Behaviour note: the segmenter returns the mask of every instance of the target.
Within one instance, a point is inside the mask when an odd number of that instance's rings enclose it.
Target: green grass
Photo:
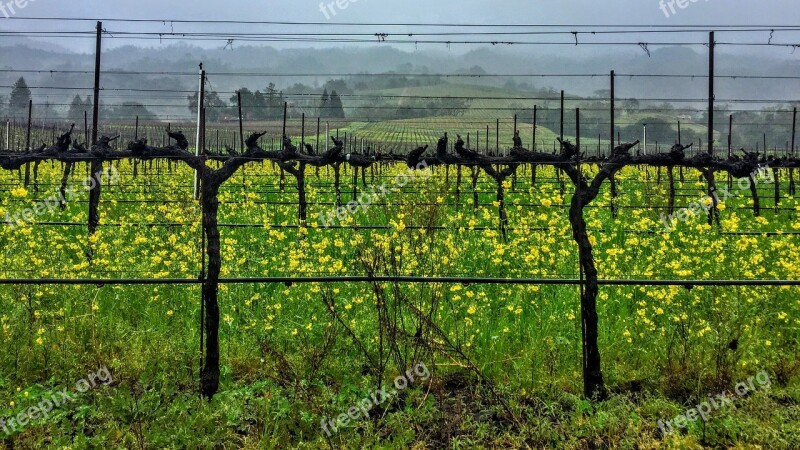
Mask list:
[[[50,392],[69,386],[104,364],[115,379],[1,442],[7,447],[38,448],[525,448],[797,448],[800,438],[797,340],[800,336],[798,288],[748,287],[722,288],[602,287],[599,299],[603,367],[613,398],[593,406],[581,398],[580,315],[576,286],[298,284],[293,286],[244,284],[221,286],[222,387],[211,403],[197,395],[200,287],[166,286],[1,286],[0,418],[19,413]],[[269,163],[251,165],[222,188],[220,223],[262,225],[266,228],[222,228],[223,277],[383,274],[506,277],[577,277],[577,258],[566,213],[572,187],[562,190],[552,170],[539,168],[536,185],[522,169],[506,197],[511,229],[506,243],[496,230],[495,183],[482,174],[478,184],[479,207],[473,211],[469,170],[463,170],[459,196],[455,189],[456,169],[437,168],[433,177],[395,190],[393,177],[406,172],[402,165],[367,175],[368,186],[387,182],[393,191],[386,201],[359,212],[345,224],[391,225],[390,230],[269,228],[269,224],[297,224],[293,179],[281,192],[277,172]],[[763,219],[753,219],[748,195],[738,192],[722,212],[722,232],[707,228],[699,216],[665,234],[655,207],[666,203],[666,175],[630,168],[619,175],[619,217],[612,218],[608,188],[586,213],[601,278],[726,279],[797,279],[800,254],[796,236],[734,235],[733,231],[798,231],[797,199],[783,197],[779,214],[772,211],[771,185],[761,185]],[[103,190],[101,213],[105,226],[91,243],[83,226],[39,226],[0,230],[1,277],[130,277],[197,278],[201,262],[200,210],[191,200],[191,172],[182,167],[169,173],[164,163],[142,168],[134,180],[129,163],[121,164],[122,185]],[[385,359],[384,382],[398,375],[400,358],[407,367],[422,361],[431,371],[431,378],[327,440],[319,421],[342,413],[375,390],[379,377],[369,360]],[[763,369],[770,372],[772,386],[664,441],[656,421],[669,419]],[[323,167],[318,178],[310,168],[307,178],[311,218],[328,211],[333,200],[332,173]],[[35,194],[15,198],[7,191],[18,186],[17,174],[3,172],[0,208],[9,212],[33,205]],[[40,221],[86,221],[86,203],[75,201],[64,211],[40,217]],[[699,199],[704,190],[695,171],[686,171],[679,206]],[[55,191],[60,168],[41,165],[39,197]],[[352,199],[352,173],[342,175],[342,200]],[[443,334],[423,325],[411,307],[426,312]],[[378,304],[388,305],[390,323],[378,321]],[[445,230],[420,232],[414,225],[440,224]],[[93,246],[93,265],[84,265],[86,248]],[[187,224],[182,227],[141,226],[155,222]],[[389,346],[391,326],[397,331],[394,350]],[[470,360],[491,385],[469,369]],[[732,338],[740,342],[736,351],[727,349]],[[325,307],[332,301],[337,319]],[[74,182],[85,172],[79,165]]]

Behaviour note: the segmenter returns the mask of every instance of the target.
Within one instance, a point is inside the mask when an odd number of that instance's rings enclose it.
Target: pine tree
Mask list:
[[[337,92],[335,90],[331,92],[329,103],[330,109],[330,113],[329,117],[334,118],[345,118],[345,115],[342,102]]]
[[[277,90],[274,83],[269,83],[269,84],[265,92],[267,111],[267,118],[275,120],[282,119],[285,99],[282,92]]]
[[[330,117],[329,114],[329,96],[326,88],[322,95],[319,107],[318,116],[322,118],[326,118]]]
[[[67,119],[72,122],[80,125],[83,121],[84,115],[84,111],[88,111],[85,104],[79,95],[76,95],[73,99],[68,110]]]
[[[23,77],[20,77],[14,85],[9,100],[9,111],[10,115],[24,117],[27,113],[28,105],[31,98],[31,92],[26,83]]]

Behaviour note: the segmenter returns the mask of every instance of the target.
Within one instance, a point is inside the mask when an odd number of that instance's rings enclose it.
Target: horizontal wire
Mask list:
[[[560,101],[560,97],[503,97],[481,96],[443,96],[421,95],[349,94],[340,94],[339,97],[369,100],[380,99],[426,99],[431,100],[435,99],[450,100],[515,100],[522,101],[527,100]],[[100,91],[123,92],[161,92],[195,94],[197,91],[187,90],[153,89],[131,88],[101,88]],[[781,99],[722,99],[714,100],[720,103],[789,103],[793,100]],[[637,98],[638,101],[665,102],[688,102],[692,103],[707,102],[709,98]],[[93,87],[71,87],[39,86],[28,86],[29,89],[70,90],[93,90]],[[587,98],[566,96],[564,101],[608,102],[608,99],[600,98]],[[293,94],[283,94],[284,98],[307,97],[319,97],[320,93],[297,93]],[[216,94],[235,94],[239,91],[217,91]],[[228,108],[231,106],[216,106],[210,105],[205,108]],[[0,85],[0,88],[13,88],[13,85]]]
[[[441,283],[446,284],[532,285],[585,285],[588,281],[576,279],[520,278],[439,277],[405,276],[340,276],[338,277],[263,277],[241,278],[219,278],[219,284],[290,284],[321,283],[373,283],[377,282],[423,284]],[[597,284],[607,286],[681,286],[685,287],[708,286],[800,286],[800,280],[704,280],[602,279],[597,280]],[[0,285],[94,285],[100,288],[106,285],[182,285],[205,284],[205,279],[88,279],[62,279],[42,278],[40,279],[0,279]]]
[[[599,46],[638,46],[642,47],[653,46],[669,47],[680,46],[708,46],[708,42],[699,42],[653,41],[649,42],[637,41],[626,42],[620,41],[588,41],[578,42],[578,32],[562,33],[574,35],[574,39],[562,42],[546,41],[511,41],[489,40],[444,40],[422,39],[392,39],[387,33],[376,33],[374,38],[348,38],[272,37],[268,36],[258,37],[228,37],[231,35],[222,35],[214,37],[197,36],[184,33],[165,32],[148,35],[135,34],[129,35],[116,35],[107,32],[106,37],[111,39],[132,40],[185,41],[228,41],[250,42],[309,43],[340,43],[397,44],[429,44],[460,45],[483,44],[494,45],[529,45],[578,46],[582,45]],[[45,35],[34,32],[7,32],[0,32],[0,36],[33,37],[39,37],[44,36],[62,38],[93,39],[93,35],[88,32],[73,32],[76,34],[63,34],[66,32],[53,32]],[[718,46],[758,46],[795,48],[800,47],[800,43],[746,42],[714,42]]]
[[[328,26],[411,26],[434,27],[470,27],[485,28],[510,27],[533,28],[584,28],[588,29],[601,28],[618,28],[623,29],[640,28],[648,30],[668,29],[688,29],[692,31],[723,31],[731,29],[739,29],[757,31],[766,31],[797,28],[797,25],[779,24],[747,24],[743,25],[701,24],[689,25],[667,24],[647,24],[643,25],[627,24],[605,24],[601,25],[593,24],[509,23],[502,24],[454,23],[449,24],[418,22],[361,22],[267,21],[241,20],[205,20],[153,18],[130,19],[114,18],[62,17],[46,17],[42,16],[24,17],[11,16],[8,20],[72,22],[96,21],[126,23],[165,23],[202,24],[250,24],[275,25]]]
[[[504,77],[548,77],[571,78],[596,78],[609,77],[608,73],[577,74],[569,73],[538,74],[502,73],[473,74],[443,73],[396,73],[392,72],[378,73],[290,73],[268,72],[216,72],[206,71],[206,76],[227,76],[260,77],[270,76],[279,77],[369,77],[401,76],[406,77],[452,77],[475,78]],[[108,70],[104,70],[102,75],[156,75],[187,76],[198,77],[198,72],[175,72]],[[679,78],[683,79],[708,78],[708,74],[633,74],[617,73],[616,77],[631,78]],[[93,70],[53,70],[31,69],[0,69],[0,73],[76,74],[94,74]],[[800,76],[743,75],[715,75],[715,79],[786,79],[791,80],[800,79]]]

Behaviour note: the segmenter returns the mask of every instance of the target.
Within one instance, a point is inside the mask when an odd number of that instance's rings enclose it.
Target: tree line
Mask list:
[[[32,97],[31,91],[24,77],[20,77],[14,84],[8,99],[0,98],[0,116],[9,117],[25,120],[28,114],[29,103]],[[74,123],[82,123],[87,112],[90,119],[94,102],[91,95],[84,98],[75,94],[68,108],[65,116],[57,111],[48,102],[44,105],[38,105],[34,114],[38,117],[45,117],[49,118],[62,117]],[[126,120],[138,116],[141,120],[148,121],[158,120],[157,115],[148,110],[144,105],[136,102],[124,102],[118,105],[101,105],[100,116],[107,120]]]
[[[204,94],[204,105],[206,109],[206,120],[212,122],[217,121],[232,120],[238,118],[238,106],[239,96],[241,96],[242,118],[249,121],[268,120],[280,120],[283,116],[284,104],[288,102],[286,95],[275,87],[275,83],[270,83],[264,91],[257,90],[253,92],[247,88],[242,88],[229,98],[228,102],[224,101],[216,91],[206,90]],[[315,115],[322,118],[346,118],[342,100],[335,89],[329,94],[326,88],[321,95],[314,103],[312,107],[307,109],[307,105],[292,104],[289,116],[296,115],[297,109],[303,109],[309,115]],[[194,93],[188,97],[188,109],[196,113],[198,104],[198,93]]]

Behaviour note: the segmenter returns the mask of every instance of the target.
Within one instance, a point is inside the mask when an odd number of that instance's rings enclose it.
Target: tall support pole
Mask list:
[[[795,156],[796,154],[795,141],[796,134],[797,112],[797,107],[794,107],[793,112],[792,132],[791,141],[791,156]]]
[[[281,150],[285,149],[284,148],[283,140],[286,136],[287,122],[288,102],[284,102],[283,115],[282,135],[281,140]]]
[[[244,152],[245,148],[244,147],[243,122],[242,102],[241,97],[241,91],[237,91],[238,118],[239,124],[240,148],[241,152]]]
[[[206,149],[207,151],[206,144],[206,115],[207,113],[205,105],[201,109],[201,121],[200,119],[201,128],[199,144],[200,152],[201,155],[207,155]]]
[[[102,31],[102,22],[98,21],[96,31],[96,46],[95,63],[93,99],[92,137],[92,145],[97,144],[97,138],[99,118],[99,106],[100,84],[101,49]]]
[[[89,132],[88,117],[88,113],[85,109],[84,112],[84,135],[85,145],[89,146],[90,143],[89,138]]]
[[[708,107],[708,135],[707,139],[708,145],[708,151],[709,155],[714,156],[714,84],[715,78],[714,74],[715,70],[715,34],[712,30],[709,34],[709,84]]]
[[[26,139],[25,151],[27,152],[31,151],[31,137],[32,115],[32,99],[29,101],[27,126]],[[30,182],[30,163],[25,163],[25,169],[24,186],[28,186]]]
[[[28,116],[26,132],[26,142],[25,151],[31,151],[31,138],[32,116],[32,99],[30,99],[28,107]]]
[[[565,91],[561,89],[560,100],[560,135],[559,154],[563,149],[564,132],[565,118]],[[555,170],[556,177],[559,183],[561,192],[563,197],[564,187],[563,181],[561,178],[561,172],[560,168]]]
[[[562,142],[564,138],[564,126],[565,108],[565,91],[563,90],[561,91],[560,102],[560,132],[559,134],[560,136]]]
[[[518,130],[517,125],[518,127],[518,116],[515,112],[514,117],[514,122],[513,129],[512,131],[514,135],[516,135]]]
[[[99,215],[98,210],[101,192],[101,183],[103,167],[102,161],[93,158],[91,165],[91,175],[94,179],[94,183],[92,183],[89,196],[89,206],[88,231],[90,235],[93,235],[99,223]],[[101,51],[102,35],[102,22],[98,21],[96,31],[96,46],[93,99],[92,136],[92,145],[97,144],[97,140],[99,124],[99,106],[100,84]],[[89,261],[92,257],[91,247],[88,251]]]
[[[708,154],[713,157],[714,155],[714,99],[714,78],[715,62],[714,58],[715,52],[715,34],[712,30],[709,34],[709,86],[708,119],[708,134],[707,138],[708,146]],[[713,225],[715,219],[719,222],[719,216],[717,208],[717,202],[716,189],[713,169],[710,168],[706,171],[708,184],[708,196],[712,198],[712,202],[708,217],[708,224]]]
[[[315,151],[318,155],[320,152],[319,146],[320,138],[321,119],[319,116],[317,120],[316,139]]]
[[[496,154],[497,156],[501,156],[499,134],[500,134],[499,127],[499,119],[500,118],[496,119]]]
[[[578,154],[578,173],[582,176],[581,154],[580,141],[580,108],[576,108],[576,146]],[[579,289],[582,302],[585,291],[584,280],[584,268],[581,260],[579,263],[579,274],[580,284]],[[585,325],[581,328],[583,332],[582,336],[584,352],[583,363],[583,370],[585,375],[587,369],[586,346],[586,334]],[[582,192],[580,183],[576,183],[576,196],[581,196]],[[609,153],[609,159],[613,154]],[[613,143],[613,132],[612,134],[612,145]]]
[[[729,127],[727,141],[727,151],[728,159],[732,158],[732,134],[733,118],[733,114],[729,114]],[[733,178],[729,172],[728,177],[728,190],[731,190],[733,187]]]
[[[200,155],[201,137],[201,121],[202,109],[204,104],[205,94],[205,71],[201,62],[199,68],[199,82],[198,91],[197,114],[197,124],[195,152],[196,157]],[[194,178],[194,198],[199,200],[200,190],[200,183],[198,171],[195,171]]]
[[[285,148],[285,141],[287,136],[286,132],[287,124],[287,120],[288,102],[284,102],[283,115],[282,135],[280,142],[280,149],[282,152]],[[285,187],[285,170],[280,166],[280,177],[279,181],[280,191],[283,192]]]
[[[237,96],[238,117],[239,129],[239,136],[240,152],[243,153],[245,152],[244,136],[243,131],[243,118],[242,105],[241,92],[240,90],[236,92]],[[246,170],[245,166],[242,166],[242,185],[244,189],[246,186]],[[234,140],[235,142],[235,135]]]
[[[646,155],[647,153],[647,125],[645,122],[643,125],[643,154]]]
[[[609,137],[610,141],[609,158],[613,153],[614,146],[615,124],[615,72],[613,69],[610,73],[610,133]]]
[[[732,155],[732,132],[733,118],[733,114],[729,115],[729,130],[727,144],[728,152],[728,157],[729,159]]]
[[[791,145],[789,152],[789,156],[794,157],[796,154],[795,144],[796,130],[797,108],[798,107],[794,107],[793,112],[792,126]],[[790,195],[794,196],[795,192],[794,169],[789,169],[789,191]]]
[[[532,132],[532,136],[531,151],[536,152],[536,136],[538,105],[534,105],[533,115]],[[531,188],[536,184],[536,173],[537,167],[534,163],[531,167]]]

